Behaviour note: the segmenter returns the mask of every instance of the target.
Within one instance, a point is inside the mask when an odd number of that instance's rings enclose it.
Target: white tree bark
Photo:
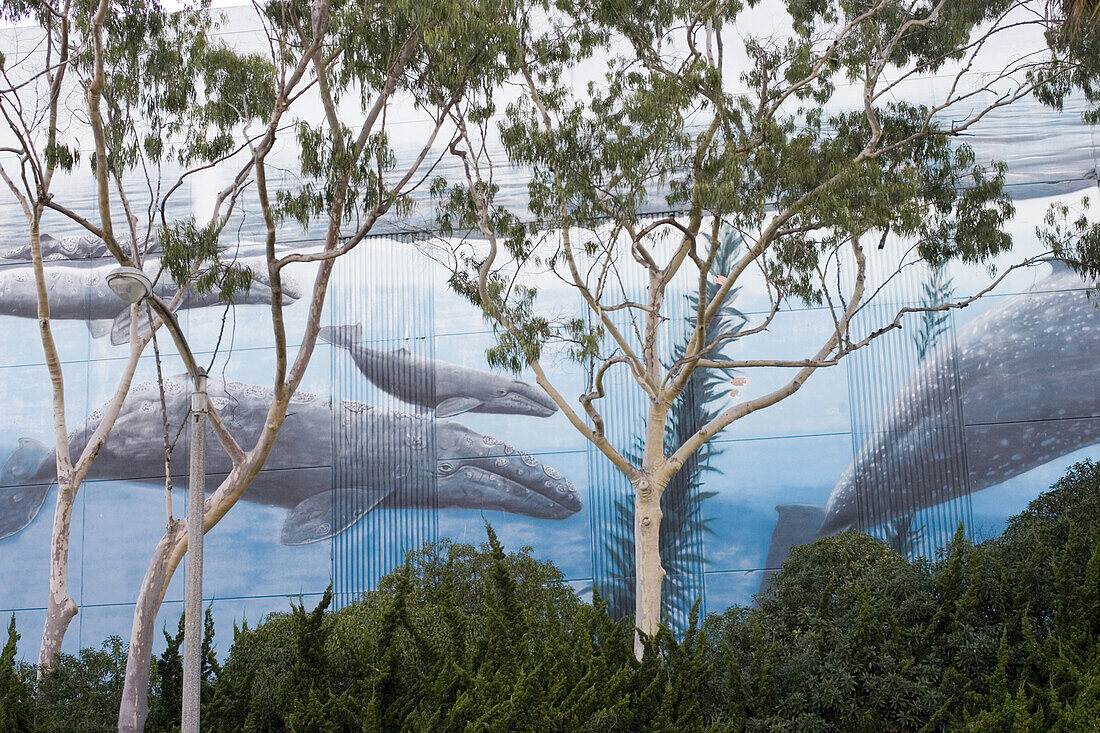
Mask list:
[[[78,486],[73,484],[74,473],[68,452],[68,442],[64,408],[64,383],[61,365],[52,336],[48,298],[41,254],[40,226],[41,211],[37,209],[31,219],[30,237],[36,288],[39,330],[47,368],[51,379],[58,487],[51,539],[49,586],[46,614],[39,659],[39,676],[54,669],[66,629],[77,612],[77,608],[68,591],[68,559],[71,518]]]
[[[24,207],[30,214],[30,236],[37,300],[39,329],[47,369],[50,374],[58,490],[51,533],[51,546],[47,604],[39,657],[39,677],[55,669],[65,634],[79,608],[69,593],[68,581],[70,533],[73,510],[80,486],[114,422],[133,377],[144,342],[137,339],[136,318],[131,318],[131,343],[129,357],[122,370],[116,390],[99,425],[74,465],[69,449],[67,423],[65,411],[64,374],[51,329],[47,287],[41,252],[41,207]]]
[[[183,523],[174,519],[157,545],[138,593],[127,657],[126,674],[120,707],[118,731],[129,733],[139,733],[143,730],[148,711],[147,685],[149,680],[156,618],[168,581],[179,561],[179,556],[175,552],[182,530]],[[144,681],[142,685],[133,684],[131,680]]]
[[[661,621],[662,597],[662,584],[666,574],[660,554],[660,529],[663,516],[660,504],[660,494],[649,480],[643,477],[635,483],[634,531],[636,572],[635,587],[636,619],[635,654],[640,660],[644,650],[642,636],[651,637],[657,633]]]

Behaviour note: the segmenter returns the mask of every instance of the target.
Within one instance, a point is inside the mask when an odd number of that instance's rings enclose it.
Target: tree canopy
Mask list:
[[[451,246],[452,286],[480,306],[500,337],[489,359],[512,370],[528,365],[576,429],[617,469],[633,489],[637,624],[647,634],[657,627],[664,570],[659,544],[665,489],[701,446],[735,421],[793,396],[819,369],[829,367],[902,325],[907,314],[961,308],[996,285],[1012,269],[1033,263],[1034,251],[1006,266],[1001,258],[1013,245],[1005,226],[1014,213],[1002,162],[980,158],[960,137],[979,128],[984,118],[1035,93],[1061,72],[1058,58],[1024,53],[1007,61],[986,59],[1005,31],[1029,27],[1040,46],[1043,22],[1015,0],[854,3],[789,0],[765,3],[661,1],[640,6],[614,2],[530,2],[519,9],[514,45],[503,58],[513,83],[506,91],[476,85],[449,111],[456,133],[449,150],[465,172],[465,181],[436,180],[437,220],[444,236],[476,231],[477,239]],[[767,390],[732,401],[667,445],[670,413],[698,372],[756,375],[770,369],[783,373]],[[983,265],[1000,273],[974,292],[926,307],[894,304],[882,293],[906,269],[936,269],[948,262]],[[785,309],[807,305],[823,308],[831,324],[794,355],[754,349]],[[620,443],[607,428],[608,398],[632,393],[646,402],[641,450]],[[540,361],[551,351],[581,362],[586,383],[578,396],[552,380]],[[497,140],[513,168],[525,171],[527,196],[522,206],[499,195]],[[753,316],[713,328],[733,294],[750,284],[765,293]],[[683,292],[696,302],[680,348],[671,359],[662,345],[681,324],[669,317],[668,303]],[[572,288],[572,314],[539,302],[539,290],[552,277]],[[721,244],[730,229],[746,241],[736,258],[715,270]],[[880,320],[870,319],[872,302],[886,303]],[[919,87],[932,74],[944,83]]]

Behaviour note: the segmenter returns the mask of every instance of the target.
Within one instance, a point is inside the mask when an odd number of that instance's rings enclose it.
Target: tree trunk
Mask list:
[[[73,474],[68,448],[68,440],[64,409],[64,385],[61,364],[52,336],[46,280],[42,258],[40,234],[41,208],[35,208],[30,216],[30,239],[35,280],[39,329],[45,362],[51,379],[52,408],[55,438],[58,490],[52,530],[47,610],[40,651],[38,677],[55,669],[62,642],[70,622],[78,610],[68,591],[67,576],[72,511],[79,485]]]
[[[39,677],[56,668],[58,657],[67,628],[79,609],[69,594],[67,582],[71,517],[77,489],[68,478],[59,483],[52,531],[49,582],[49,593],[39,659]]]
[[[651,636],[656,634],[661,619],[662,597],[662,584],[666,573],[661,562],[659,540],[662,515],[660,504],[660,491],[644,478],[635,485],[634,537],[635,541],[636,588],[635,594],[636,614],[635,654],[638,659],[642,658],[643,650],[642,635]]]
[[[139,591],[134,615],[118,722],[118,733],[139,733],[143,731],[148,711],[147,689],[149,682],[155,623],[167,584],[178,560],[173,563],[181,523],[175,520],[158,543]]]

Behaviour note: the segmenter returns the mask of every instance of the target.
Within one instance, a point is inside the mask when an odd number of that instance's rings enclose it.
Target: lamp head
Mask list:
[[[148,276],[141,270],[134,267],[124,266],[114,270],[106,276],[106,281],[109,287],[122,301],[132,304],[149,297],[152,293],[152,283]]]

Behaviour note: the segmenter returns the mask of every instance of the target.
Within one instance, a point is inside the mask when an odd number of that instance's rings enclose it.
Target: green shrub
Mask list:
[[[528,551],[506,554],[491,529],[481,549],[445,541],[423,547],[358,601],[333,612],[329,591],[312,610],[299,603],[255,626],[237,628],[223,668],[211,652],[212,620],[207,612],[203,675],[203,728],[214,733],[262,733],[284,731],[1075,731],[1092,729],[1100,713],[1100,465],[1087,461],[1075,467],[1010,523],[1002,536],[974,547],[959,533],[937,562],[910,562],[868,536],[848,532],[795,549],[756,609],[733,608],[698,625],[695,612],[682,639],[662,630],[636,661],[630,621],[613,622],[598,595],[590,605],[577,597],[554,566],[534,560]],[[63,656],[57,670],[36,683],[33,667],[17,662],[14,618],[0,660],[0,731],[114,731],[126,654],[121,640],[112,637],[99,649]],[[182,623],[152,667],[148,732],[178,731],[181,678]]]
[[[232,649],[217,681],[210,719],[211,731],[374,730],[584,731],[697,730],[703,725],[699,700],[705,672],[699,634],[693,630],[681,644],[667,634],[651,641],[646,659],[640,664],[633,657],[633,631],[629,624],[612,622],[602,608],[581,602],[552,565],[534,560],[527,552],[505,554],[490,528],[488,544],[481,549],[445,542],[423,548],[361,600],[333,613],[325,612],[332,596],[327,593],[313,612],[296,605],[289,614],[272,614],[257,629],[237,629]]]
[[[866,535],[848,532],[796,548],[755,610],[732,609],[712,620],[707,629],[720,687],[727,697],[726,718],[760,730],[848,730],[885,731],[918,729],[942,705],[936,644],[924,633],[936,610],[935,584],[928,565],[914,565]]]
[[[16,629],[14,613],[9,623],[6,642],[0,655],[0,733],[19,733],[31,729],[33,718],[33,688],[30,682],[30,672],[25,665],[16,660],[18,636]]]

